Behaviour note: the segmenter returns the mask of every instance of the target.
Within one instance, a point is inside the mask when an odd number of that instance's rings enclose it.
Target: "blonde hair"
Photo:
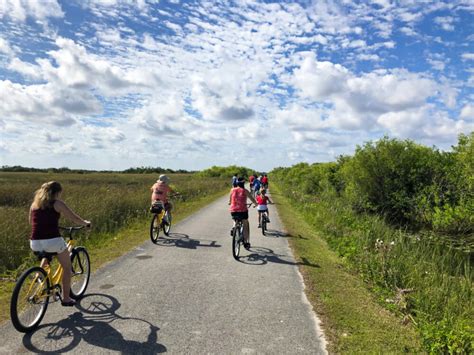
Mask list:
[[[45,209],[52,206],[58,193],[62,191],[61,183],[55,181],[51,181],[43,184],[40,189],[36,190],[31,208],[36,209]]]

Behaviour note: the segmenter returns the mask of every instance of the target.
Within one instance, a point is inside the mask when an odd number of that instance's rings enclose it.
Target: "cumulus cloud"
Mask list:
[[[57,0],[28,1],[14,0],[3,0],[0,4],[0,18],[8,17],[14,21],[23,22],[29,17],[38,20],[43,20],[49,17],[58,18],[62,18],[64,14]]]
[[[460,113],[460,118],[471,121],[474,121],[474,104],[466,104],[462,109]]]
[[[14,52],[10,45],[9,41],[1,37],[0,38],[0,52],[9,56],[13,54]]]
[[[360,128],[371,121],[372,116],[390,112],[407,110],[424,104],[428,98],[436,95],[436,85],[432,80],[405,70],[379,70],[364,74],[356,75],[343,66],[326,61],[320,62],[313,56],[307,56],[303,61],[300,67],[294,70],[293,82],[303,97],[317,101],[329,103],[335,107],[330,120],[342,128]]]

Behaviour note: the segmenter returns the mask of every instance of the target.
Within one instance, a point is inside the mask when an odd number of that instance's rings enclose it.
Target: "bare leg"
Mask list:
[[[63,269],[62,282],[63,300],[61,301],[65,302],[69,302],[73,300],[70,297],[71,274],[72,270],[71,263],[70,254],[68,250],[66,250],[57,255],[59,263],[60,263]]]

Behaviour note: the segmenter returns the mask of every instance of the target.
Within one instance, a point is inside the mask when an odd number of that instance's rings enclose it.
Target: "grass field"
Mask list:
[[[150,203],[150,187],[156,180],[156,176],[151,174],[113,174],[105,173],[83,174],[12,173],[0,173],[0,322],[8,319],[9,300],[16,277],[30,265],[37,263],[29,249],[29,235],[31,230],[28,221],[28,211],[34,192],[45,181],[58,180],[63,186],[62,197],[70,207],[82,217],[92,221],[93,227],[90,233],[79,233],[79,244],[87,247],[91,255],[91,263],[94,270],[140,244],[149,238],[149,221],[151,216],[148,211]],[[173,200],[174,207],[173,216],[175,223],[206,205],[228,191],[228,179],[220,178],[199,177],[193,174],[171,174],[171,185],[183,195]],[[60,225],[72,225],[67,221],[61,220]]]

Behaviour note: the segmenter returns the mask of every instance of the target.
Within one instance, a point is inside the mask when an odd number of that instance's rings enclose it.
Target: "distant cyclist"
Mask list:
[[[264,174],[261,179],[261,182],[264,189],[268,189],[268,178],[266,174]]]
[[[249,180],[250,190],[253,191],[253,185],[254,179],[257,177],[253,174],[249,176]]]
[[[231,215],[234,220],[234,228],[235,226],[235,219],[239,219],[242,220],[244,228],[244,248],[249,249],[250,247],[250,243],[249,241],[250,235],[248,217],[247,199],[250,199],[254,205],[258,205],[256,201],[248,190],[245,189],[245,180],[243,177],[239,177],[237,183],[237,187],[232,188],[230,192],[229,199],[230,209]]]
[[[90,227],[91,222],[83,219],[75,213],[60,199],[62,188],[59,182],[51,181],[43,184],[35,193],[34,199],[31,205],[29,213],[29,222],[32,227],[32,233],[30,239],[30,246],[33,251],[40,252],[57,253],[57,258],[63,269],[69,272],[64,272],[62,276],[62,292],[63,294],[61,302],[62,306],[74,306],[75,302],[70,296],[71,272],[72,268],[71,263],[71,258],[65,242],[59,231],[59,221],[61,214],[68,219],[77,224]],[[40,265],[44,268],[44,263]]]
[[[259,178],[255,178],[253,182],[253,192],[254,196],[257,196],[259,193],[262,186],[261,182]]]
[[[237,179],[237,174],[234,174],[232,178],[232,186],[235,187],[237,186],[237,182],[238,178]]]
[[[262,188],[260,191],[260,193],[256,198],[256,200],[258,204],[257,208],[258,212],[258,226],[260,229],[261,225],[261,221],[262,215],[265,211],[267,214],[267,222],[270,222],[269,216],[268,203],[273,204],[273,203],[270,199],[266,194],[266,190]]]
[[[172,193],[179,194],[174,192],[174,190],[169,186],[170,178],[166,175],[162,174],[156,182],[151,188],[152,193],[151,198],[152,203],[156,201],[161,201],[166,211],[171,211],[173,207],[171,203],[168,199],[168,195]]]

